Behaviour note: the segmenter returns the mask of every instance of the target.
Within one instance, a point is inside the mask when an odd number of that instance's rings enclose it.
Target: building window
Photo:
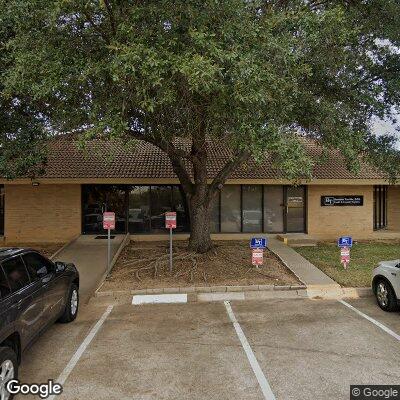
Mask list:
[[[271,186],[264,186],[264,231],[271,233],[278,233],[284,231],[284,186]]]
[[[210,213],[210,229],[212,233],[232,233],[241,232],[250,233],[252,232],[257,233],[304,232],[306,229],[306,190],[305,186],[300,186],[296,187],[279,185],[225,185],[212,201]]]
[[[177,228],[173,231],[178,232],[189,232],[189,216],[186,199],[179,185],[153,185],[151,186],[130,186],[128,197],[129,211],[128,209],[129,218],[128,229],[130,233],[166,233],[165,224],[165,213],[169,211],[175,211],[177,214]]]
[[[262,232],[263,228],[263,208],[262,210],[263,187],[259,185],[242,185],[242,216],[243,232]]]
[[[103,212],[113,210],[116,214],[116,230],[113,232],[122,234],[127,232],[135,234],[152,233],[166,233],[165,224],[165,213],[174,210],[177,214],[177,225],[176,232],[190,232],[190,219],[188,205],[185,195],[180,185],[82,185],[82,232],[86,234],[105,234],[103,227]],[[305,214],[306,194],[305,187],[294,187],[278,185],[226,185],[215,195],[210,208],[210,232],[215,233],[256,233],[303,232],[305,228]],[[2,196],[0,206],[5,206]]]
[[[221,232],[226,233],[230,233],[241,232],[241,185],[227,185],[222,188],[221,194]]]
[[[177,214],[177,227],[174,232],[185,232],[189,231],[189,214],[185,197],[178,185],[97,185],[83,185],[82,191],[83,206],[82,204],[83,228],[83,233],[92,234],[101,234],[105,233],[102,227],[103,211],[114,211],[116,214],[116,229],[113,233],[126,233],[127,231],[131,233],[166,233],[164,213],[168,211],[175,211]]]
[[[387,229],[387,198],[388,198],[387,194],[388,190],[387,186],[381,185],[375,185],[374,188],[374,205],[373,220],[374,230]]]
[[[129,189],[128,212],[128,231],[134,233],[132,232],[141,233],[146,233],[150,232],[151,228],[150,205],[150,186],[134,186]]]

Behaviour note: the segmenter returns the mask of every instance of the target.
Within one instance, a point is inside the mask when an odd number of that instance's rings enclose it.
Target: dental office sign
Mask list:
[[[364,196],[362,195],[334,195],[330,196],[321,196],[321,206],[331,206],[329,207],[336,206],[363,206],[364,200]]]

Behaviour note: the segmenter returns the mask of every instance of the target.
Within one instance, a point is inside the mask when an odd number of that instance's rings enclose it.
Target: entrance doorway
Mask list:
[[[306,190],[305,186],[299,186],[295,187],[291,186],[272,185],[264,186],[264,231],[270,233],[301,233],[306,231]]]
[[[112,233],[121,234],[126,233],[126,224],[127,220],[126,216],[127,204],[127,193],[124,187],[117,185],[85,185],[82,190],[83,210],[82,220],[83,220],[82,232],[85,234],[105,234],[106,232],[103,228],[103,213],[106,211],[110,211],[115,212],[116,222],[116,229]]]
[[[303,186],[291,187],[293,186],[286,186],[285,189],[285,232],[292,233],[300,233],[306,231],[305,204],[305,187]]]

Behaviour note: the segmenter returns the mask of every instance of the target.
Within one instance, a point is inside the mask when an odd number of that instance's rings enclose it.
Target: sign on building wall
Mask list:
[[[364,196],[360,195],[333,195],[331,196],[321,196],[321,206],[363,206],[364,202]]]

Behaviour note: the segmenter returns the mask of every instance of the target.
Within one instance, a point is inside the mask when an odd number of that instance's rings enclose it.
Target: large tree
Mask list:
[[[311,178],[313,161],[309,159],[303,147],[301,137],[310,137],[326,148],[340,149],[351,169],[356,172],[360,155],[386,172],[393,179],[398,172],[400,162],[394,147],[394,138],[387,136],[378,138],[371,133],[371,119],[390,117],[400,104],[400,23],[400,3],[396,0],[335,1],[286,0],[98,0],[0,0],[0,21],[9,21],[12,33],[0,38],[5,67],[1,74],[2,98],[12,105],[22,98],[30,101],[46,132],[57,133],[71,131],[82,132],[83,141],[96,136],[109,140],[116,138],[129,142],[143,140],[156,146],[167,154],[188,200],[191,224],[190,250],[205,252],[211,247],[209,225],[210,202],[233,171],[251,157],[261,162],[267,153],[287,179]],[[209,179],[207,165],[209,140],[218,140],[231,148],[232,156],[215,176]]]

